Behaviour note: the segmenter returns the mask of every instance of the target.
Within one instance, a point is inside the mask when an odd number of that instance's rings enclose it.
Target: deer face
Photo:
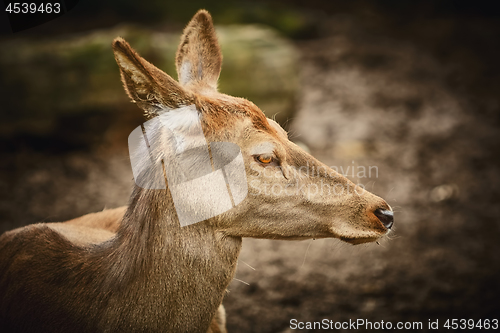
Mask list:
[[[144,111],[147,118],[167,114],[172,127],[189,128],[191,122],[199,120],[204,135],[208,142],[232,142],[240,148],[244,163],[248,193],[245,199],[233,208],[204,222],[209,224],[228,236],[285,239],[295,239],[335,237],[354,244],[373,241],[386,234],[392,226],[393,220],[392,210],[384,200],[364,190],[308,154],[288,139],[287,134],[277,123],[267,118],[259,108],[249,101],[219,93],[216,88],[222,61],[220,50],[210,16],[206,11],[199,11],[185,29],[177,53],[176,61],[179,83],[143,59],[122,38],[117,38],[113,44],[116,60],[119,66],[125,89],[132,100]],[[181,106],[196,106],[188,111],[177,112]]]

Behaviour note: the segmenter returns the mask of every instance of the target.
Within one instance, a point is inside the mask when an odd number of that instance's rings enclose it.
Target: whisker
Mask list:
[[[302,268],[304,266],[308,252],[313,240],[310,240],[310,241],[307,248],[305,253],[304,256],[303,261],[301,267]]]
[[[253,270],[255,271],[256,269],[255,268],[251,266],[247,263],[240,259],[238,260],[243,263]]]
[[[250,286],[250,284],[242,280],[235,278],[232,279],[240,282],[246,285]]]

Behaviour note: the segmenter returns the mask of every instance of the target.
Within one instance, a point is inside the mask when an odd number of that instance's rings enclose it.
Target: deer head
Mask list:
[[[282,239],[301,239],[335,237],[353,244],[374,241],[388,233],[393,223],[393,212],[384,200],[362,189],[300,148],[288,139],[287,134],[276,122],[267,118],[259,108],[248,100],[223,94],[217,91],[217,81],[222,67],[222,56],[210,15],[205,10],[199,10],[185,29],[176,55],[177,81],[139,56],[124,39],[118,38],[113,42],[114,53],[125,89],[130,98],[143,110],[147,119],[164,115],[170,127],[186,133],[196,123],[200,123],[204,136],[208,142],[232,142],[240,148],[244,163],[248,194],[239,204],[225,212],[199,223],[214,228],[226,236]],[[196,168],[196,159],[192,167]]]

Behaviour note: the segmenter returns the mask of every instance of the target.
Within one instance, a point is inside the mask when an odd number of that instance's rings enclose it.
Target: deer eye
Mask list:
[[[255,159],[262,164],[268,165],[269,164],[272,162],[273,162],[273,157],[270,155],[259,155],[255,156]]]

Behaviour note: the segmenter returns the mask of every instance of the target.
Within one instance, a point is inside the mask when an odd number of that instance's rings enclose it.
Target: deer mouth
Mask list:
[[[353,245],[356,245],[366,243],[375,242],[381,237],[366,237],[358,238],[344,237],[340,237],[340,240],[344,241]]]

